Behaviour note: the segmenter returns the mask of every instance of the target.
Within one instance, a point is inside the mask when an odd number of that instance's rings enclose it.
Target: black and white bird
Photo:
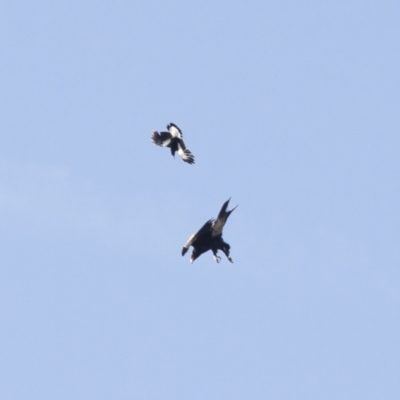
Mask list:
[[[224,226],[229,216],[237,207],[236,206],[228,212],[227,209],[230,199],[228,199],[223,205],[216,220],[212,219],[206,222],[198,232],[192,235],[182,249],[182,256],[184,256],[191,245],[193,249],[190,261],[192,263],[202,254],[210,250],[213,252],[213,257],[218,264],[221,258],[217,255],[217,251],[220,250],[224,253],[230,262],[234,263],[230,255],[230,245],[223,240],[222,233]]]
[[[173,156],[175,157],[175,152],[179,152],[178,153],[184,161],[190,164],[194,164],[194,157],[192,153],[187,149],[182,139],[182,133],[179,127],[173,123],[167,125],[168,132],[160,132],[154,131],[152,134],[152,142],[156,145],[164,147],[169,147]]]

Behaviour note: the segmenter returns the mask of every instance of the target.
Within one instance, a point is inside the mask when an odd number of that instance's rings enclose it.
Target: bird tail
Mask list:
[[[223,205],[214,224],[213,229],[212,235],[214,236],[221,235],[225,224],[229,216],[237,207],[236,205],[232,210],[228,211],[227,210],[228,205],[230,200],[230,197]]]
[[[223,205],[219,213],[218,218],[219,219],[225,224],[227,220],[230,215],[238,206],[237,204],[235,207],[228,211],[226,211],[230,200],[230,197]]]

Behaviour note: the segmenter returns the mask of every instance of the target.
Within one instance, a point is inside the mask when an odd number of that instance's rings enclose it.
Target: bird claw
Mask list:
[[[215,258],[216,263],[219,263],[221,259],[222,258],[216,255],[214,255],[214,260]]]

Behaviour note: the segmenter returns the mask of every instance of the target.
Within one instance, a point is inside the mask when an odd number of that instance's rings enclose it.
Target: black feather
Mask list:
[[[171,123],[167,125],[168,132],[160,132],[154,131],[152,134],[152,142],[156,145],[163,147],[169,147],[171,151],[172,156],[175,156],[176,151],[181,156],[182,160],[190,164],[194,164],[195,160],[193,154],[186,148],[185,144],[182,139],[182,133],[180,129],[177,125]]]
[[[237,206],[230,211],[226,211],[230,200],[229,198],[223,205],[216,220],[211,219],[205,223],[199,231],[192,235],[182,249],[182,257],[192,245],[193,249],[191,259],[191,263],[202,254],[209,250],[211,250],[217,262],[219,262],[219,258],[217,255],[218,250],[221,250],[226,256],[230,262],[233,262],[230,256],[230,245],[223,240],[222,235],[223,228],[230,214],[235,210]]]

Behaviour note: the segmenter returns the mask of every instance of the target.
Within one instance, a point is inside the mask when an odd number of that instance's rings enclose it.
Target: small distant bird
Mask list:
[[[179,152],[178,153],[184,161],[190,164],[194,164],[194,157],[192,153],[187,149],[182,139],[182,133],[178,126],[173,123],[167,125],[168,132],[160,132],[154,131],[152,134],[152,142],[156,145],[164,147],[169,147],[174,158],[175,156],[175,152]]]
[[[233,261],[229,254],[230,249],[230,245],[222,239],[222,234],[223,228],[229,216],[237,207],[236,205],[231,211],[226,211],[230,200],[229,198],[223,205],[216,220],[212,219],[206,222],[198,232],[192,235],[182,249],[182,256],[184,256],[191,245],[193,249],[190,261],[192,263],[202,254],[210,250],[213,252],[214,260],[219,264],[221,257],[217,256],[217,251],[220,250],[224,253],[230,262],[233,263]]]

